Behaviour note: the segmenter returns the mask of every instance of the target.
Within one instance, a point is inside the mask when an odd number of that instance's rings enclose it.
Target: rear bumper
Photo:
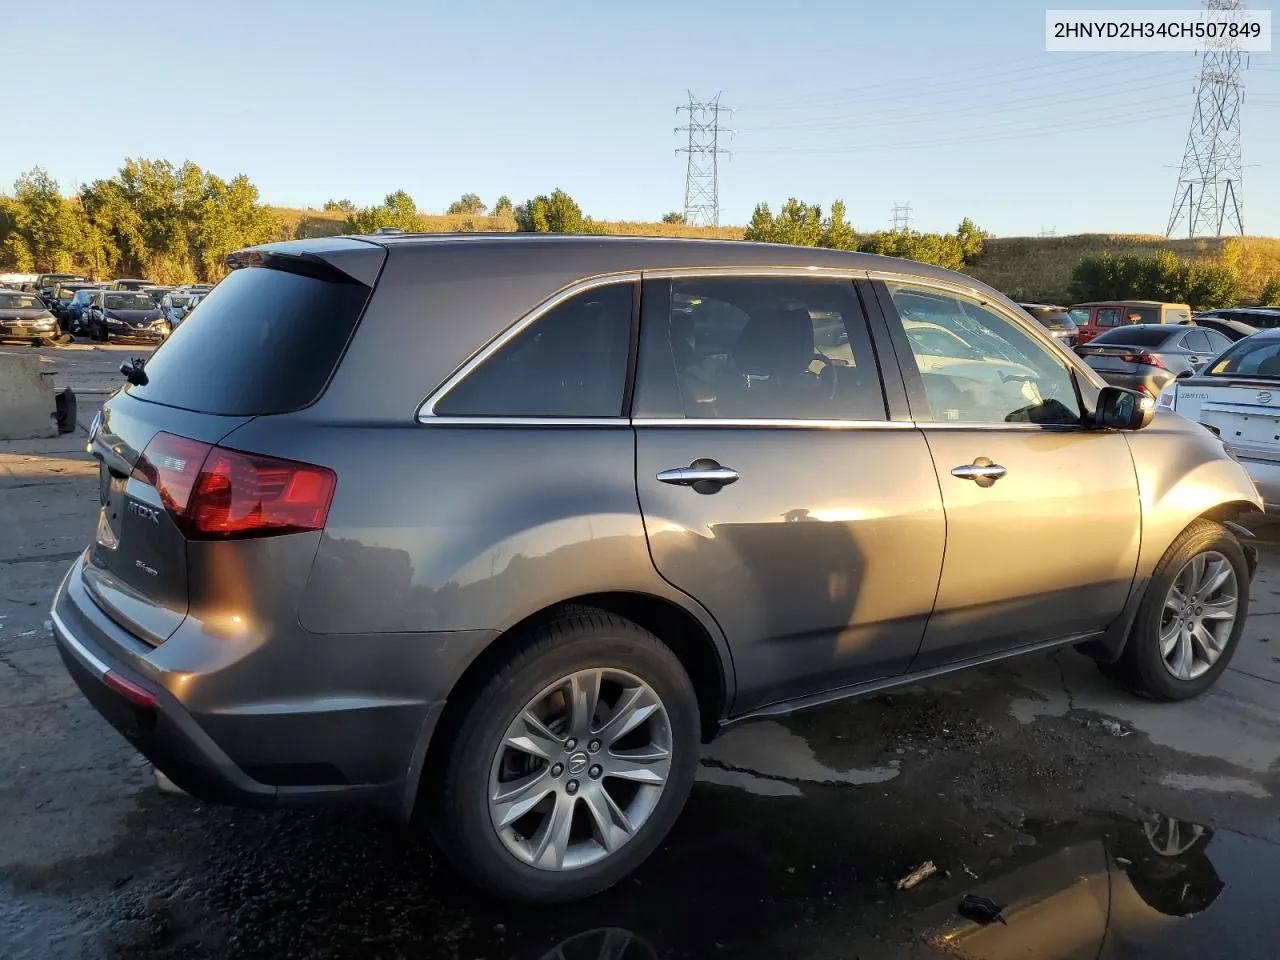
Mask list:
[[[257,641],[241,657],[227,638],[212,635],[190,617],[162,646],[152,647],[122,629],[97,606],[84,588],[81,559],[76,560],[57,592],[51,615],[57,647],[74,681],[102,716],[165,775],[185,791],[204,801],[250,807],[357,802],[385,806],[406,817],[412,812],[429,739],[461,667],[432,659],[431,635],[421,635],[422,644],[404,643],[404,636],[323,637],[309,634],[279,638],[282,648],[310,647],[310,658],[286,670],[259,655],[265,645]],[[106,683],[108,673],[154,696],[155,707],[140,707]],[[403,696],[404,677],[422,678],[426,659],[432,666],[433,682],[416,697]],[[208,663],[205,672],[172,668],[172,664]],[[446,644],[450,650],[471,648],[469,644]]]

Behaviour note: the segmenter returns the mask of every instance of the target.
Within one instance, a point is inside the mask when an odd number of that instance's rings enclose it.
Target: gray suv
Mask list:
[[[1140,694],[1173,701],[1203,692],[1223,671],[1243,630],[1255,554],[1234,518],[1261,505],[1251,480],[1210,431],[1103,382],[1006,298],[970,278],[918,263],[836,251],[731,242],[557,236],[392,235],[276,243],[232,255],[230,275],[105,405],[88,445],[101,464],[97,536],[60,585],[51,614],[65,665],[100,712],[178,786],[205,800],[248,805],[366,802],[427,823],[460,869],[496,894],[528,900],[567,900],[600,891],[634,870],[664,838],[687,799],[703,742],[731,725],[878,691],[1023,652],[1075,645]]]

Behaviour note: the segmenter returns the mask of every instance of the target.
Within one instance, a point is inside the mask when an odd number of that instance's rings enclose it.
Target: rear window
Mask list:
[[[1273,336],[1252,337],[1238,342],[1221,356],[1204,374],[1210,376],[1248,376],[1269,378],[1274,377],[1280,378],[1280,339]]]
[[[1077,326],[1066,312],[1049,310],[1034,310],[1031,314],[1045,329],[1072,332],[1076,330]]]
[[[1116,345],[1149,347],[1161,345],[1173,335],[1180,335],[1183,330],[1150,329],[1144,328],[1121,327],[1101,333],[1091,341],[1091,345]]]
[[[266,267],[247,267],[235,270],[201,300],[200,308],[178,327],[146,363],[147,385],[127,388],[132,396],[166,405],[222,415],[258,415],[288,412],[308,405],[318,398],[336,367],[371,290],[362,283],[320,279]]]

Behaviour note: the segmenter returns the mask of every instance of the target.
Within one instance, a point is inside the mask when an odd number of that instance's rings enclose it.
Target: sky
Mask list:
[[[685,163],[676,108],[692,94],[733,107],[720,168],[721,224],[744,224],[761,200],[776,208],[790,195],[824,206],[843,198],[856,229],[888,229],[894,204],[910,204],[913,229],[950,230],[966,215],[997,235],[1165,231],[1190,120],[1199,61],[1192,53],[1046,53],[1043,4],[1021,0],[898,0],[892,4],[857,0],[646,0],[642,3],[400,0],[264,0],[242,7],[177,0],[48,0],[38,3],[0,3],[5,45],[6,76],[35,78],[24,95],[10,83],[0,133],[0,192],[25,170],[42,165],[70,193],[80,184],[111,175],[128,156],[193,162],[224,177],[246,173],[272,205],[318,207],[332,197],[369,205],[402,188],[427,212],[439,212],[466,191],[490,203],[504,193],[516,202],[561,187],[597,220],[653,220],[684,205]],[[1280,55],[1265,52],[1251,57],[1243,116],[1245,228],[1249,234],[1280,235]],[[1191,0],[1084,0],[1081,8],[1194,8]]]

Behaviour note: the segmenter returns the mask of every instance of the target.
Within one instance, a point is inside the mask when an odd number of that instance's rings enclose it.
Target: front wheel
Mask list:
[[[502,896],[525,901],[556,902],[585,897],[614,885],[641,864],[665,837],[684,806],[696,772],[700,741],[698,703],[689,679],[673,652],[640,626],[601,611],[583,609],[565,613],[530,630],[524,648],[493,676],[471,704],[450,745],[432,824],[438,841],[460,869],[483,887]]]
[[[1242,548],[1230,531],[1217,522],[1197,520],[1179,535],[1156,567],[1115,673],[1137,692],[1152,699],[1171,701],[1192,698],[1210,687],[1226,668],[1238,644],[1247,617],[1250,581],[1248,568]]]

